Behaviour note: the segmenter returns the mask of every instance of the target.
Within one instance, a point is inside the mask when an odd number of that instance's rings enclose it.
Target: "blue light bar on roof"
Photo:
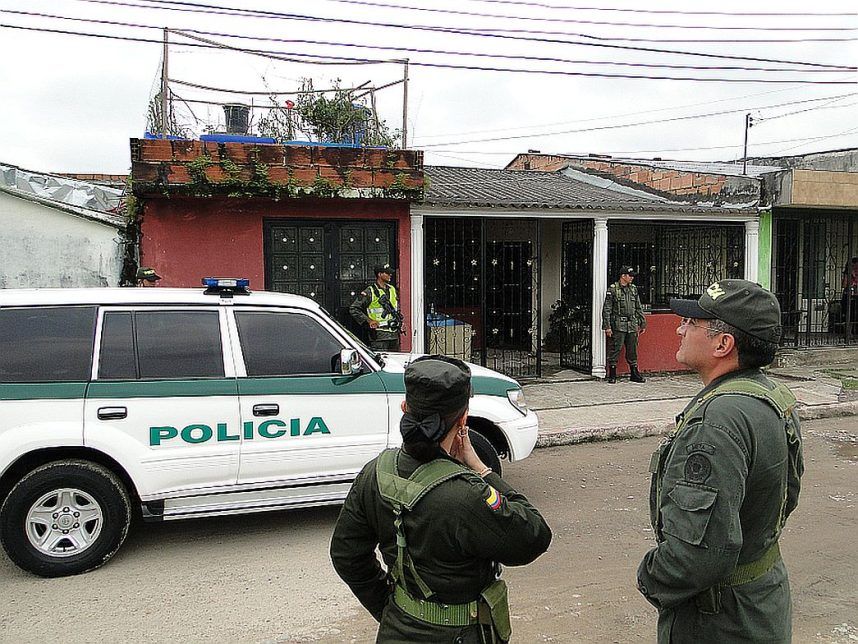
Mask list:
[[[202,279],[202,285],[211,288],[228,288],[232,289],[239,288],[249,288],[249,279],[245,278],[216,278],[208,277]]]

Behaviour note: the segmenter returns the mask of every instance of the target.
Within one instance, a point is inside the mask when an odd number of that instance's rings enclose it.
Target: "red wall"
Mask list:
[[[686,371],[689,368],[677,362],[675,356],[679,346],[679,337],[676,333],[681,318],[673,313],[654,313],[646,314],[647,326],[646,332],[639,338],[638,353],[638,363],[640,371],[649,372]],[[618,373],[624,374],[628,372],[628,366],[625,360],[625,349],[623,349],[618,362]]]
[[[141,266],[152,267],[162,278],[157,285],[167,287],[200,287],[200,278],[209,276],[250,278],[251,289],[262,290],[265,285],[265,259],[263,253],[263,220],[279,218],[392,220],[397,223],[396,285],[400,294],[400,304],[409,330],[411,326],[410,282],[411,274],[409,203],[404,201],[336,200],[267,201],[230,198],[187,199],[174,197],[167,199],[150,199],[146,201],[141,227]],[[411,334],[402,335],[402,351],[410,350]]]

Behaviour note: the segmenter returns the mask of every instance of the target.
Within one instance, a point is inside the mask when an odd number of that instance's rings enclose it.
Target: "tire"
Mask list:
[[[476,431],[470,430],[469,434],[472,445],[480,460],[493,470],[498,476],[502,474],[501,462],[498,454],[496,450],[489,440],[484,436]]]
[[[31,471],[12,488],[0,509],[0,543],[12,561],[24,570],[43,577],[58,577],[83,573],[101,566],[113,556],[126,538],[131,519],[131,506],[128,493],[119,478],[103,466],[83,460],[62,460],[46,464]]]

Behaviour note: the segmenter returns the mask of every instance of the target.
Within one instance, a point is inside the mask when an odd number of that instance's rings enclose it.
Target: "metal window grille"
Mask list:
[[[853,284],[853,260],[858,254],[858,228],[855,217],[844,213],[821,215],[811,212],[798,212],[776,216],[774,223],[774,241],[773,278],[775,293],[781,305],[784,331],[783,344],[795,346],[833,346],[858,344],[858,284]]]
[[[514,377],[538,376],[541,372],[541,351],[540,294],[539,229],[535,221],[505,220],[478,218],[449,218],[427,217],[425,223],[425,268],[426,352],[444,354],[474,361]]]

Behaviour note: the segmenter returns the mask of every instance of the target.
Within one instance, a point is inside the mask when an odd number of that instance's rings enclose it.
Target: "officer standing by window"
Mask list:
[[[608,344],[608,383],[616,383],[617,364],[622,346],[626,347],[626,359],[629,365],[631,382],[644,383],[645,379],[638,370],[638,337],[646,330],[646,322],[637,288],[633,283],[636,273],[633,267],[623,267],[618,281],[611,284],[607,292],[602,312],[602,327],[607,338],[611,340]]]
[[[346,499],[331,539],[330,554],[336,571],[379,624],[376,642],[387,644],[414,643],[499,644],[510,639],[511,630],[506,583],[499,578],[500,565],[527,565],[547,550],[552,536],[549,526],[529,501],[483,463],[473,448],[466,425],[471,386],[470,368],[462,361],[444,356],[425,356],[411,362],[404,372],[405,397],[400,428],[403,440],[402,449],[389,449],[368,463],[358,475]],[[385,566],[379,564],[375,549],[379,548]]]
[[[399,350],[399,338],[402,325],[402,316],[399,310],[398,298],[396,289],[391,283],[392,276],[395,271],[388,263],[374,267],[376,282],[370,285],[359,294],[349,308],[349,312],[352,316],[367,332],[370,347],[381,351],[395,352]]]

